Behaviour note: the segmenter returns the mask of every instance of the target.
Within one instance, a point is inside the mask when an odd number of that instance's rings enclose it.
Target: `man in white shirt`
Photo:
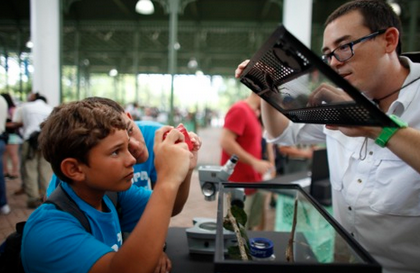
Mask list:
[[[4,175],[3,170],[3,154],[4,154],[7,142],[7,137],[5,133],[6,129],[5,125],[6,123],[8,106],[6,100],[2,97],[4,96],[0,96],[0,214],[9,214],[10,212],[10,207],[8,206],[6,194],[6,187]]]
[[[379,108],[398,124],[399,128],[363,127],[351,127],[293,123],[279,112],[266,103],[262,102],[262,115],[269,141],[292,145],[299,143],[313,144],[325,142],[327,147],[333,202],[334,216],[355,239],[382,265],[384,273],[409,273],[420,272],[420,264],[419,260],[420,246],[420,114],[418,106],[420,102],[420,66],[401,56],[401,27],[399,19],[385,1],[361,1],[346,2],[329,16],[325,25],[323,47],[323,59],[344,78],[378,104]],[[324,98],[338,93],[337,89],[326,86],[313,92],[310,98]],[[238,66],[236,73],[237,78],[247,64],[244,62]]]
[[[28,197],[27,204],[28,208],[36,208],[41,204],[49,181],[52,175],[52,171],[50,165],[43,157],[40,151],[35,146],[31,145],[37,138],[36,132],[41,131],[39,126],[49,115],[53,108],[47,104],[46,98],[36,93],[37,94],[30,94],[29,101],[18,108],[13,117],[13,121],[16,126],[22,126],[22,133],[24,141],[22,145],[22,179],[24,190]]]

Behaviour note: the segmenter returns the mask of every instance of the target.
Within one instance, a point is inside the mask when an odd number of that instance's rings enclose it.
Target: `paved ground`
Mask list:
[[[190,192],[188,200],[184,207],[183,211],[178,215],[172,218],[171,221],[170,226],[182,227],[188,227],[192,226],[192,219],[195,217],[199,217],[216,218],[217,208],[217,201],[208,202],[204,200],[198,180],[198,172],[195,171],[192,178]],[[13,194],[20,186],[20,179],[6,182],[8,202],[12,210],[9,215],[0,215],[0,243],[4,240],[7,235],[14,231],[17,222],[26,220],[33,210],[33,209],[26,209],[26,201],[27,197],[24,195],[19,195],[17,196]],[[203,145],[199,155],[199,160],[198,165],[218,165],[219,163],[220,153],[219,140],[221,129],[219,128],[207,128],[198,131],[199,136],[202,138]],[[271,210],[268,210],[268,222],[273,216]]]

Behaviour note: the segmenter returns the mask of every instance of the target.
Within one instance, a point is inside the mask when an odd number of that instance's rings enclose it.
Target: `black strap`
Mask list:
[[[69,213],[76,218],[89,233],[91,233],[91,229],[89,221],[84,213],[75,202],[62,187],[62,181],[58,186],[48,198],[44,203],[50,203],[55,205],[59,210],[64,211]],[[118,198],[117,192],[106,192],[106,194],[110,199],[115,207],[117,208]]]
[[[50,203],[55,205],[59,210],[64,211],[69,213],[76,218],[89,233],[91,233],[91,229],[89,221],[84,213],[62,187],[61,183],[53,192],[44,203]]]
[[[105,194],[109,197],[115,207],[118,209],[118,193],[116,192],[107,191]]]

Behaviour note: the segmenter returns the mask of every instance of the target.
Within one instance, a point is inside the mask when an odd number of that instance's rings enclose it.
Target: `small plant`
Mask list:
[[[250,253],[249,239],[245,227],[247,220],[247,214],[243,209],[236,205],[231,205],[230,199],[232,199],[228,193],[227,198],[227,204],[229,204],[229,208],[227,209],[227,213],[224,218],[223,225],[224,228],[235,233],[237,240],[238,244],[236,246],[232,246],[228,248],[228,254],[231,259],[252,260]]]

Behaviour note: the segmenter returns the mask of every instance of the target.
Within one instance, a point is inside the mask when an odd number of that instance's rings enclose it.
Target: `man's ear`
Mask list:
[[[83,181],[85,178],[85,174],[82,167],[80,162],[74,158],[67,158],[62,161],[60,166],[63,173],[66,176],[72,180],[77,182],[79,181]]]
[[[390,27],[386,32],[385,34],[386,44],[386,51],[389,52],[393,52],[397,48],[399,40],[399,33],[398,29],[394,27]]]

